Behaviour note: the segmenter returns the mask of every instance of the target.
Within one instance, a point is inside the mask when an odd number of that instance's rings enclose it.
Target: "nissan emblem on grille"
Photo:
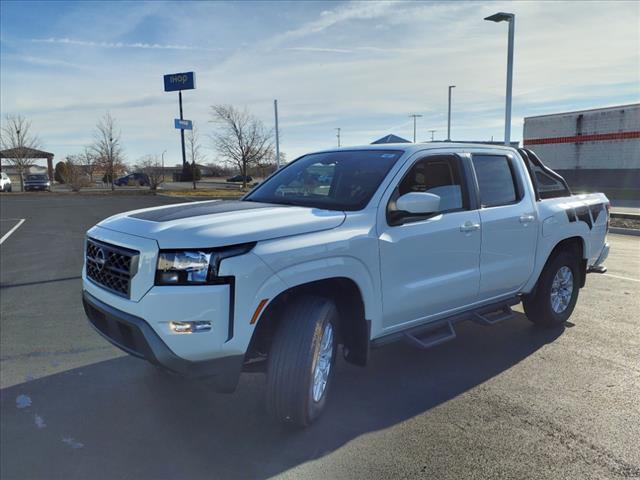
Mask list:
[[[86,250],[86,276],[93,282],[99,286],[106,289],[115,294],[128,298],[130,294],[130,284],[131,278],[135,275],[137,268],[137,259],[140,252],[118,246],[109,244],[88,238]]]
[[[100,271],[103,269],[106,263],[106,257],[103,249],[102,248],[98,248],[94,259],[98,269]]]

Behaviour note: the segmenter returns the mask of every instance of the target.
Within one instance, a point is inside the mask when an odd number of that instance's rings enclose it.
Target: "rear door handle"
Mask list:
[[[525,215],[521,215],[519,219],[520,223],[529,223],[534,221],[535,220],[535,216],[534,215],[526,214]]]
[[[460,231],[463,232],[470,232],[475,231],[480,229],[480,224],[478,223],[474,223],[470,221],[466,221],[463,225],[460,226]]]

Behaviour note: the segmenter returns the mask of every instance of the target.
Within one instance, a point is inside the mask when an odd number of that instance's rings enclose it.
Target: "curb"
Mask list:
[[[610,227],[609,229],[609,233],[633,236],[640,236],[640,230],[636,229],[617,227]]]

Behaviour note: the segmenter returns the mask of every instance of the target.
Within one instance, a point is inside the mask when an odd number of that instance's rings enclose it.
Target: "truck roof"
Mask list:
[[[426,150],[433,150],[467,149],[471,148],[478,149],[504,150],[506,152],[512,152],[516,150],[512,147],[504,145],[498,145],[479,143],[436,142],[427,142],[423,143],[397,143],[371,144],[348,146],[339,147],[317,151],[313,153],[320,153],[338,151],[361,150],[401,150],[408,153]]]

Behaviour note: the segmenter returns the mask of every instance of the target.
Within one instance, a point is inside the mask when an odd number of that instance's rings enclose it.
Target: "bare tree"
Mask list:
[[[266,130],[262,122],[246,110],[240,110],[231,105],[213,105],[211,109],[212,121],[216,126],[216,130],[213,135],[214,146],[220,156],[224,161],[233,165],[238,169],[243,177],[242,189],[246,189],[246,179],[248,167],[256,166],[265,158],[273,155],[272,132]]]
[[[192,173],[193,189],[196,190],[196,165],[204,159],[199,138],[199,132],[194,126],[193,129],[188,131],[186,137],[186,146],[188,162],[191,162]]]
[[[90,149],[95,156],[96,163],[105,171],[107,179],[111,185],[111,190],[114,190],[114,181],[116,174],[123,170],[124,166],[123,161],[123,151],[120,142],[120,132],[117,131],[115,119],[107,112],[97,125],[94,134],[94,142]]]
[[[161,161],[157,155],[146,155],[136,164],[135,168],[136,170],[146,174],[149,180],[149,186],[152,191],[156,191],[158,186],[163,182],[163,171]]]
[[[73,192],[79,192],[82,187],[88,186],[89,182],[83,167],[83,154],[78,155],[70,155],[65,158],[65,167],[63,176],[64,183],[70,186]]]
[[[92,151],[90,147],[85,146],[83,152],[79,154],[75,157],[80,165],[84,171],[89,177],[89,181],[93,184],[93,175],[96,170],[97,166],[97,160],[95,155]]]
[[[0,146],[2,150],[10,150],[11,158],[5,159],[15,167],[19,175],[20,179],[21,190],[24,191],[24,174],[32,164],[30,156],[30,149],[39,149],[40,141],[36,135],[31,132],[31,122],[19,115],[6,115],[5,120],[0,132]]]

